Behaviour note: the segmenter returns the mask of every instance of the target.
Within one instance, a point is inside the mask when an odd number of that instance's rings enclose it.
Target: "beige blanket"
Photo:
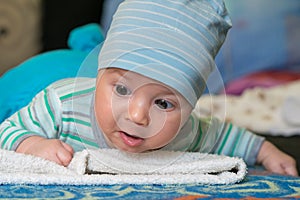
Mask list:
[[[286,84],[270,88],[255,88],[246,90],[241,96],[219,95],[212,96],[208,95],[201,97],[197,104],[196,108],[201,117],[214,116],[221,119],[249,129],[255,132],[259,133],[275,135],[288,136],[300,134],[300,80]]]

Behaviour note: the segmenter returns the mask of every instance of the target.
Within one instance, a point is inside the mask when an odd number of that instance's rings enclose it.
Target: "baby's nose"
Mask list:
[[[150,114],[149,116],[150,109],[150,105],[142,98],[132,98],[129,100],[128,115],[130,120],[136,124],[142,126],[148,126],[150,122]]]

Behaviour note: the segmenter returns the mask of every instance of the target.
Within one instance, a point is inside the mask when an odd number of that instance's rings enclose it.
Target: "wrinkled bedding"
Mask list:
[[[198,109],[200,114],[199,115],[203,117],[207,117],[214,116],[223,120],[231,122],[239,126],[244,127],[258,133],[276,136],[287,136],[300,135],[300,80],[296,80],[288,83],[268,88],[258,87],[247,89],[240,96],[223,94],[217,95],[203,95],[198,102],[196,109]]]

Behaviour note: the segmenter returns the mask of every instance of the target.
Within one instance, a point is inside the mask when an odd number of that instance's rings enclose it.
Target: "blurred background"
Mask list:
[[[250,73],[268,69],[286,69],[296,71],[300,71],[300,0],[225,0],[227,7],[232,19],[233,27],[230,31],[225,43],[216,59],[217,65],[220,72],[225,83]],[[39,53],[57,49],[61,49],[68,48],[67,43],[67,39],[70,31],[75,28],[90,23],[100,23],[105,34],[109,26],[113,14],[119,4],[123,0],[91,0],[79,1],[65,0],[61,1],[57,0],[0,0],[0,75],[9,69],[17,65],[26,59]]]
[[[87,0],[83,1],[63,0],[64,1],[56,0],[0,0],[0,75],[9,69],[19,64],[26,59],[31,57],[39,53],[57,49],[61,49],[68,48],[67,43],[68,36],[70,31],[75,28],[90,23],[100,23],[103,2],[100,0]]]
[[[229,12],[232,19],[233,26],[229,33],[226,41],[216,60],[224,81],[226,82],[252,72],[270,69],[283,69],[300,70],[300,0],[241,0],[237,1],[233,0],[225,0]]]

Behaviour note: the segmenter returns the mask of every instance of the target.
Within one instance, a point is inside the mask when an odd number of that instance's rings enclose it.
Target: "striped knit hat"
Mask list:
[[[207,78],[215,67],[214,59],[219,49],[224,41],[228,30],[231,26],[231,22],[227,13],[223,0],[125,0],[119,7],[113,18],[112,23],[101,51],[99,55],[99,69],[114,67],[132,71],[161,82],[167,85],[181,93],[193,107],[205,88]]]

